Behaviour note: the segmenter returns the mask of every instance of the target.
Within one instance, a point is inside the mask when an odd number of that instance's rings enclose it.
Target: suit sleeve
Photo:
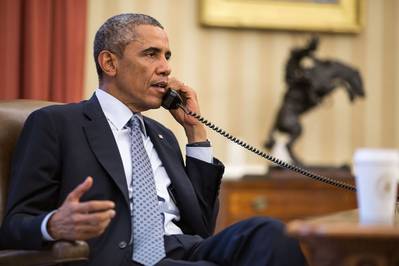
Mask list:
[[[218,198],[221,181],[224,171],[224,167],[222,163],[218,160],[214,159],[213,163],[209,163],[187,156],[186,159],[186,170],[193,186],[198,200],[201,208],[203,212],[204,222],[207,227],[210,235],[214,230],[219,207],[219,203]]]
[[[6,241],[6,248],[33,249],[39,249],[46,245],[41,233],[41,225],[42,221],[49,212],[57,208],[58,203],[59,179],[56,177],[60,167],[60,149],[55,125],[49,113],[42,109],[31,114],[28,118],[22,131],[16,147],[13,159],[11,173],[10,186],[7,203],[6,214],[2,227],[2,234]]]

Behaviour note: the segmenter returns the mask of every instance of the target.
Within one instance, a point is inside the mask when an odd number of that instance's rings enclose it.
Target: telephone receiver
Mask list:
[[[356,192],[356,188],[354,186],[338,180],[316,174],[295,165],[290,164],[279,159],[256,148],[233,136],[224,130],[218,127],[201,116],[189,110],[185,107],[186,99],[184,95],[173,89],[169,88],[163,98],[162,105],[165,108],[169,110],[174,109],[181,108],[186,114],[194,117],[211,129],[233,142],[239,145],[263,158],[270,161],[279,166],[290,170],[311,178],[318,181],[351,191]]]
[[[166,109],[171,110],[179,108],[180,106],[184,106],[185,104],[185,97],[181,94],[176,91],[177,90],[171,89],[169,88],[165,95],[164,96],[162,102],[162,106]]]

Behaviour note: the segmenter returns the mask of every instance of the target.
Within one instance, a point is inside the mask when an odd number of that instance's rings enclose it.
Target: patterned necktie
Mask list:
[[[132,169],[132,204],[133,206],[131,216],[132,214],[133,254],[132,259],[137,262],[141,263],[146,266],[155,264],[165,257],[165,252],[163,235],[164,231],[162,221],[162,217],[158,203],[155,182],[149,158],[146,152],[141,134],[141,121],[135,114],[131,120],[131,137]]]

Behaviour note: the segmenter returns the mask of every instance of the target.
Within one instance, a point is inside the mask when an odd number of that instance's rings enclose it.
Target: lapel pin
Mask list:
[[[162,139],[164,138],[162,134],[158,134],[158,136],[161,140]]]

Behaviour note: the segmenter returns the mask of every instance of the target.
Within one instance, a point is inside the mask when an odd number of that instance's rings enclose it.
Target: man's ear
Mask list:
[[[104,50],[100,52],[97,59],[99,64],[101,68],[104,73],[105,74],[109,76],[114,77],[117,73],[118,59],[116,55],[109,51],[105,50]]]

